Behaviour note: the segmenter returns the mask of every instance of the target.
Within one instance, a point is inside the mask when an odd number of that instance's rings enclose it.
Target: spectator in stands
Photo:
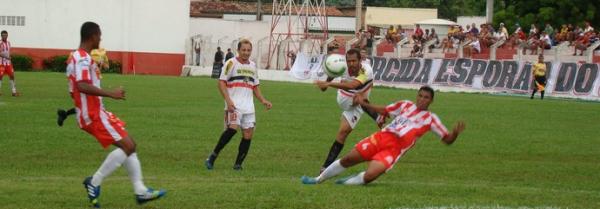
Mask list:
[[[531,24],[531,27],[529,33],[530,38],[532,35],[538,35],[539,30],[537,28],[535,24]]]
[[[535,34],[530,35],[525,46],[524,48],[523,46],[523,53],[525,56],[526,52],[526,49],[530,48],[530,54],[536,54],[537,56],[537,53],[539,45],[539,36],[534,33]]]
[[[555,36],[555,41],[558,43],[560,43],[567,40],[568,30],[568,28],[566,24],[563,24],[560,29],[560,30]]]
[[[479,39],[477,37],[470,33],[468,33],[467,36],[466,42],[467,42],[463,50],[464,56],[470,58],[471,58],[473,53],[480,53],[481,51],[481,47]]]
[[[552,43],[552,41],[549,35],[549,34],[546,33],[546,31],[543,31],[540,36],[539,42],[538,45],[541,50],[541,54],[543,55],[544,54],[544,50],[548,50],[551,49]]]
[[[504,23],[500,23],[500,26],[498,32],[499,30],[500,36],[499,34],[498,39],[508,40],[509,36],[507,28],[504,25]]]
[[[592,34],[595,32],[591,31],[586,33],[585,34],[577,39],[575,43],[574,51],[573,56],[576,56],[577,54],[577,50],[580,50],[580,56],[582,56],[585,49],[586,50],[591,44],[590,40],[592,36]]]
[[[454,35],[459,32],[457,26],[453,26],[455,25],[449,27],[451,28],[448,31],[447,37],[442,40],[442,53],[446,53],[446,49],[448,49],[448,52],[452,47],[452,40],[454,39]]]
[[[471,25],[471,29],[470,31],[476,38],[479,34],[479,28],[478,30],[475,23],[473,23]]]
[[[197,66],[200,66],[201,54],[201,46],[200,42],[196,42],[194,50],[195,51],[196,63]]]
[[[434,28],[431,28],[431,32],[427,38],[428,41],[433,40],[435,40],[434,44],[433,44],[429,46],[428,45],[429,53],[432,53],[433,48],[435,48],[440,43],[439,38]]]
[[[548,23],[546,23],[544,31],[550,38],[554,37],[554,28]]]
[[[218,65],[222,66],[223,64],[224,55],[223,52],[220,47],[217,47],[217,52],[215,53],[214,60],[214,64],[217,65]]]
[[[585,29],[583,31],[584,33],[593,32],[594,30],[595,29],[591,26],[590,22],[586,21],[585,24]]]
[[[568,38],[567,38],[570,43],[569,47],[575,45],[575,43],[581,36],[583,30],[578,26],[573,26],[569,27],[571,28],[568,35]]]
[[[231,50],[231,48],[228,48],[227,50],[227,54],[225,56],[225,61],[226,61],[234,57],[235,57],[235,56]]]
[[[422,29],[421,29],[419,24],[416,24],[416,28],[414,33],[412,37],[413,41],[417,41],[422,42],[424,37],[424,33]]]
[[[411,51],[410,57],[423,57],[422,50],[422,39],[415,39],[414,41],[413,49]]]
[[[397,34],[397,30],[395,29],[393,25],[390,25],[387,31],[386,36],[386,40],[390,43],[395,43],[395,38]]]

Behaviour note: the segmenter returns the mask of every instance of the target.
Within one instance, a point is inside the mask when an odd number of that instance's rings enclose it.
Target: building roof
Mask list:
[[[416,22],[416,24],[427,25],[456,25],[457,23],[455,22],[443,19],[427,19],[429,20],[424,20]]]
[[[243,2],[228,0],[192,0],[190,3],[190,17],[222,17],[223,14],[249,14],[256,13],[257,9],[257,2]],[[328,16],[346,16],[346,15],[334,7],[326,7],[326,12]],[[262,14],[271,14],[273,6],[272,3],[264,3],[262,6]],[[293,8],[292,11],[296,11]]]

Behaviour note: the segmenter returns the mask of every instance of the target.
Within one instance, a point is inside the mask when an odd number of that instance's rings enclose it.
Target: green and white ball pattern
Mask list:
[[[335,78],[333,77],[338,77],[343,75],[347,69],[346,61],[345,56],[338,54],[333,54],[328,56],[325,62],[325,73],[330,77]]]

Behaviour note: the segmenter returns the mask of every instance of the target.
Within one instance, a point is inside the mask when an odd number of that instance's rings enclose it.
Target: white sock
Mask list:
[[[15,81],[14,80],[10,80],[11,90],[12,88],[12,93],[16,93]]]
[[[363,171],[357,175],[347,180],[342,184],[347,185],[363,185],[365,183],[364,180],[364,176],[365,172]]]
[[[341,165],[341,164],[339,159],[335,161],[322,172],[317,178],[318,182],[322,182],[330,178],[338,175],[347,169]]]
[[[147,188],[144,184],[142,180],[142,177],[141,164],[138,158],[136,153],[133,153],[126,159],[123,165],[127,170],[134,189],[134,193],[138,195],[144,194],[147,190]]]
[[[92,185],[97,186],[101,185],[103,179],[107,177],[119,167],[120,167],[122,163],[126,160],[127,156],[125,152],[122,149],[118,148],[109,153],[108,155],[103,163],[93,176],[92,181],[91,180]]]

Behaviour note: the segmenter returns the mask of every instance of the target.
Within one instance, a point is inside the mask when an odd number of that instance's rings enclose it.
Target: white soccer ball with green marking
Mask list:
[[[336,54],[332,54],[327,57],[324,67],[324,71],[328,76],[333,78],[338,77],[343,75],[347,69],[346,60],[345,56],[344,55]]]

